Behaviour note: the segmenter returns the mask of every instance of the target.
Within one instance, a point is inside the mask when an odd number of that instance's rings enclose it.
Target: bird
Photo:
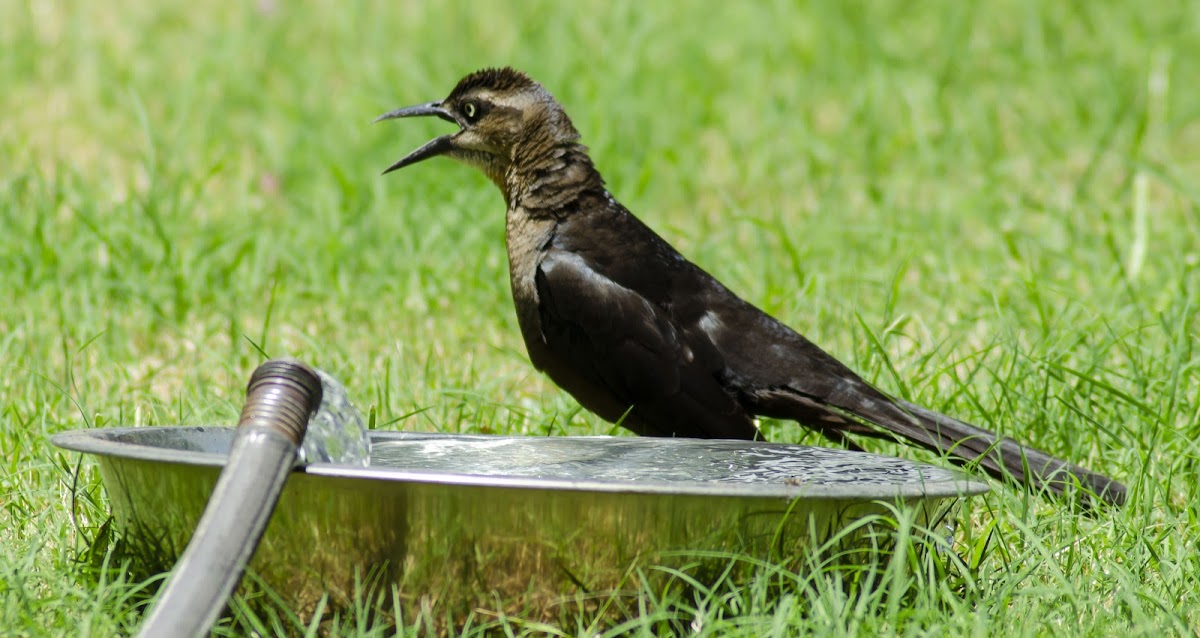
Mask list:
[[[457,126],[456,131],[432,139],[386,168],[384,175],[434,157],[445,156],[478,169],[501,190],[506,206],[505,232],[511,289],[518,323],[531,363],[590,411],[641,436],[764,440],[758,418],[791,419],[852,450],[862,450],[854,438],[900,439],[944,455],[960,464],[977,466],[993,477],[1015,481],[1052,494],[1074,493],[1115,506],[1126,502],[1126,486],[1112,479],[990,431],[884,393],[790,327],[738,296],[707,272],[686,258],[611,195],[565,109],[543,86],[521,71],[507,67],[482,69],[464,76],[444,99],[391,110],[374,121],[433,116]]]

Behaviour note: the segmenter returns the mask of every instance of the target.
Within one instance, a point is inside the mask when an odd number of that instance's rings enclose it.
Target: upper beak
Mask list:
[[[421,146],[387,168],[382,174],[386,174],[435,156],[446,153],[454,148],[453,134],[440,136]],[[461,125],[449,111],[442,107],[440,102],[432,102],[393,110],[375,118],[374,122],[407,117],[434,116],[452,123]]]

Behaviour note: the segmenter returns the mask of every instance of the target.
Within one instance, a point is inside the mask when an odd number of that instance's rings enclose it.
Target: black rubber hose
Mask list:
[[[232,449],[195,531],[140,632],[139,636],[172,638],[207,635],[226,606],[260,540],[288,476],[298,461],[297,449],[302,442],[309,418],[321,402],[321,383],[315,372],[303,363],[275,359],[262,364],[252,374]]]

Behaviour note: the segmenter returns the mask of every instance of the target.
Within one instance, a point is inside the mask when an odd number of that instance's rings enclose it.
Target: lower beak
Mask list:
[[[391,165],[381,173],[385,175],[391,172],[419,162],[423,160],[443,154],[453,149],[452,135],[443,135],[432,140],[415,150]]]
[[[386,174],[432,157],[446,153],[454,148],[452,139],[454,135],[443,135],[432,140],[407,155],[387,168],[382,174]],[[402,108],[384,114],[376,118],[373,122],[408,117],[434,116],[452,123],[460,124],[451,113],[441,106],[440,102],[429,103]]]

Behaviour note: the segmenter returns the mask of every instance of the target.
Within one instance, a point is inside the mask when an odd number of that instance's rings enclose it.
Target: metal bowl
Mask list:
[[[311,610],[324,593],[342,604],[354,599],[356,584],[396,585],[405,603],[442,606],[459,611],[482,605],[542,606],[568,598],[629,587],[632,570],[653,565],[693,566],[738,555],[780,562],[803,554],[835,536],[848,543],[856,534],[841,533],[852,521],[899,506],[914,508],[922,522],[937,520],[961,497],[986,492],[988,486],[954,471],[890,457],[826,448],[739,441],[594,437],[510,437],[372,432],[372,467],[309,464],[291,476],[252,563],[251,570],[293,610]],[[74,431],[53,437],[56,446],[97,456],[118,528],[151,569],[168,569],[187,544],[230,448],[234,429],[221,427],[147,427]]]

